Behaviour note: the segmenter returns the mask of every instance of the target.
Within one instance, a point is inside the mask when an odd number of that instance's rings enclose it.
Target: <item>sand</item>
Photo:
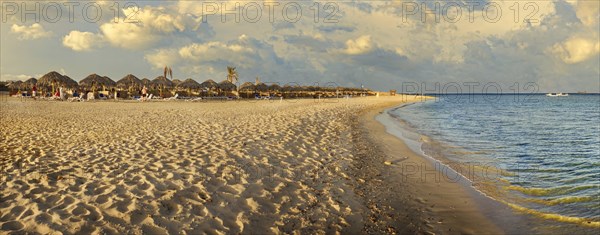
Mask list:
[[[420,101],[420,97],[383,97],[353,98],[354,99],[213,102],[157,101],[144,103],[103,101],[94,102],[24,101],[4,97],[1,103],[0,146],[0,233],[19,232],[50,234],[70,233],[142,234],[331,233],[502,233],[471,202],[466,192],[457,184],[425,184],[414,182],[399,182],[398,155],[426,164],[425,160],[410,151],[401,141],[386,133],[384,127],[373,118],[384,108],[404,102]],[[441,188],[447,193],[437,193]]]

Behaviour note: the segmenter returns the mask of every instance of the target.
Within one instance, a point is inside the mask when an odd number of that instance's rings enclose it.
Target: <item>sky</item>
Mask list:
[[[173,69],[173,78],[182,80],[191,78],[201,82],[210,78],[218,82],[226,78],[226,66],[237,67],[241,83],[260,77],[262,82],[285,84],[365,87],[377,90],[448,92],[600,92],[600,59],[599,18],[600,0],[548,1],[333,1],[127,1],[34,1],[26,2],[1,0],[2,18],[0,33],[0,80],[23,80],[55,70],[78,81],[95,72],[117,80],[131,73],[140,78],[154,78],[161,75],[165,65]]]

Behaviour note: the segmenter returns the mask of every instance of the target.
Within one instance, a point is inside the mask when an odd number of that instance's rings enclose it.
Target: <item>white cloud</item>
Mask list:
[[[0,81],[14,81],[19,80],[24,81],[30,78],[34,77],[38,78],[42,76],[40,75],[33,75],[17,74],[19,75],[13,74],[1,74],[0,77]]]
[[[100,28],[106,39],[109,42],[114,46],[133,50],[142,49],[146,49],[156,44],[165,38],[172,38],[176,36],[175,33],[185,32],[183,31],[198,29],[199,21],[187,15],[178,14],[171,9],[167,9],[164,7],[147,7],[142,8],[134,7],[123,9],[124,18],[117,19],[117,22],[112,21],[101,25]]]
[[[590,38],[576,37],[572,37],[561,43],[555,44],[550,50],[565,63],[570,64],[579,63],[599,54],[600,52],[600,43],[597,39]]]
[[[105,38],[109,42],[114,46],[129,49],[142,49],[147,48],[159,41],[159,38],[143,27],[136,24],[130,23],[106,23],[108,24],[103,24],[100,28]]]
[[[72,31],[64,37],[62,42],[64,46],[70,48],[75,51],[88,51],[94,49],[92,48],[97,48],[101,47],[104,42],[103,35],[96,34],[89,32]]]
[[[50,37],[52,36],[52,33],[45,30],[43,26],[37,23],[35,23],[30,26],[13,24],[11,28],[11,32],[17,34],[17,38],[20,40],[31,40]]]
[[[366,53],[372,50],[373,48],[373,43],[370,35],[364,35],[354,40],[347,40],[346,43],[346,48],[344,49],[344,53],[351,55],[357,55]]]
[[[168,65],[173,65],[177,63],[179,59],[179,55],[177,51],[178,50],[168,49],[159,49],[152,53],[146,55],[145,58],[154,68],[163,68]]]
[[[179,55],[184,59],[188,59],[196,61],[209,61],[218,58],[226,60],[234,60],[238,57],[242,57],[244,53],[251,53],[255,51],[251,48],[247,47],[238,43],[230,43],[230,44],[219,42],[209,42],[201,44],[195,43],[186,46],[179,49]]]

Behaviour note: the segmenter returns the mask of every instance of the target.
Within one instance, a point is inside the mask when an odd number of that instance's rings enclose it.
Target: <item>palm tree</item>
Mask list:
[[[168,74],[171,79],[172,80],[173,80],[172,69],[171,67],[165,66],[163,73],[163,76],[166,78]]]
[[[228,81],[232,83],[236,83],[238,80],[238,74],[235,67],[233,67],[227,66],[228,75],[227,76],[227,81]]]

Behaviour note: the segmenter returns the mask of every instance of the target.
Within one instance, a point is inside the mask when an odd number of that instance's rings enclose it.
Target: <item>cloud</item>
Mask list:
[[[200,20],[185,14],[181,15],[170,9],[163,7],[150,7],[148,6],[143,8],[131,7],[123,9],[123,13],[126,17],[100,25],[100,29],[109,43],[114,46],[133,50],[146,49],[154,46],[163,39],[173,38],[176,34],[189,30],[197,30],[200,25]]]
[[[325,25],[327,26],[321,26],[317,27],[320,31],[329,33],[339,31],[348,32],[352,32],[356,30],[356,28],[351,26],[330,25],[329,25]]]
[[[18,74],[19,75],[13,74],[1,74],[0,77],[0,81],[15,81],[19,80],[24,81],[28,79],[33,77],[38,78],[42,76],[41,74],[36,75],[32,75]]]
[[[600,2],[598,1],[579,0],[577,3],[576,8],[576,14],[577,16],[584,25],[589,26],[597,26],[599,22],[600,10]]]
[[[225,78],[226,66],[232,66],[237,67],[240,73],[242,79],[254,78],[256,76],[260,76],[272,81],[283,78],[285,73],[289,75],[286,79],[294,80],[290,75],[292,69],[306,69],[310,71],[316,70],[310,65],[306,68],[307,64],[303,62],[298,63],[292,66],[278,56],[274,50],[273,46],[265,41],[244,35],[238,36],[238,38],[224,42],[218,41],[211,41],[203,43],[192,43],[179,47],[162,49],[154,51],[145,56],[146,61],[152,65],[156,70],[167,65],[172,65],[173,69],[193,77],[202,80],[208,79],[223,80],[220,78]]]
[[[146,61],[150,63],[154,68],[164,68],[164,66],[176,64],[179,60],[179,55],[176,49],[159,49],[145,56]]]
[[[106,40],[112,45],[118,47],[135,50],[136,49],[144,49],[149,47],[159,41],[158,36],[153,34],[143,27],[136,24],[130,23],[106,23],[108,24],[103,24],[100,28]]]
[[[597,39],[590,38],[576,37],[572,37],[561,43],[556,44],[549,50],[564,62],[568,64],[573,64],[581,62],[586,60],[600,53],[600,43]]]
[[[347,40],[346,43],[346,47],[343,52],[350,55],[357,55],[366,53],[372,50],[373,48],[373,44],[370,35],[364,35],[354,40]]]
[[[75,51],[89,51],[93,49],[93,48],[97,48],[101,47],[104,42],[104,39],[102,35],[96,34],[89,32],[72,31],[64,37],[62,42],[65,47],[70,48]]]
[[[11,28],[11,32],[18,35],[17,38],[20,40],[32,40],[50,37],[52,36],[52,33],[45,30],[43,26],[37,23],[35,23],[30,26],[13,24]]]

